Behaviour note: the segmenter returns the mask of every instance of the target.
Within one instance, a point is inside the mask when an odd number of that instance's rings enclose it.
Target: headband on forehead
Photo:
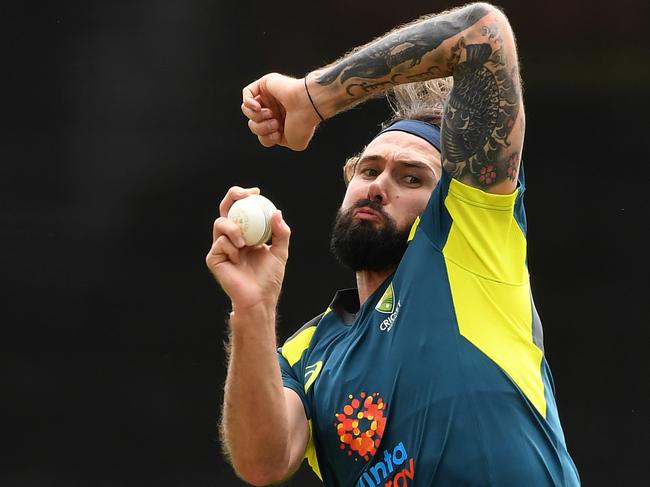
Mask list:
[[[402,131],[419,137],[433,145],[440,153],[440,128],[437,126],[423,121],[415,120],[400,120],[380,131],[377,135],[378,136],[386,132],[395,131]]]

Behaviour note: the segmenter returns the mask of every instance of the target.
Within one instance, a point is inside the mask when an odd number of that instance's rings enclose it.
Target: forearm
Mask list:
[[[501,11],[486,3],[475,3],[431,17],[418,20],[360,48],[331,65],[313,72],[302,81],[271,73],[244,88],[242,110],[249,119],[249,126],[264,146],[282,145],[297,150],[306,149],[322,116],[326,119],[371,97],[380,94],[397,85],[453,76],[454,86],[447,99],[441,125],[441,161],[448,174],[466,184],[496,193],[510,193],[516,187],[524,135],[524,113],[514,35],[507,19]]]
[[[289,462],[289,449],[288,441],[289,429],[287,411],[276,351],[275,310],[261,310],[254,313],[232,313],[230,323],[231,330],[230,355],[225,390],[222,430],[226,447],[229,452],[233,466],[239,475],[249,482],[262,485],[276,481],[286,474]]]
[[[462,38],[467,42],[479,37],[484,24],[480,21],[488,15],[498,13],[497,9],[488,4],[477,3],[417,21],[394,30],[383,37],[355,50],[350,54],[328,66],[313,72],[308,79],[310,92],[319,111],[327,118],[372,96],[383,93],[395,85],[451,76],[458,57],[457,48],[458,40]]]
[[[316,106],[328,117],[377,93],[381,93],[396,85],[429,79],[453,76],[454,86],[447,100],[442,120],[441,141],[442,145],[441,158],[444,169],[453,177],[469,185],[497,193],[510,193],[516,187],[524,136],[525,121],[514,34],[505,15],[490,4],[477,3],[414,23],[396,30],[381,39],[359,49],[333,65],[313,73],[313,95]]]

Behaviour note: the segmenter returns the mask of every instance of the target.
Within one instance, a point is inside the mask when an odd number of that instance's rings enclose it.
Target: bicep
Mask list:
[[[284,393],[287,409],[289,431],[288,438],[290,452],[289,469],[289,475],[296,471],[303,460],[308,443],[310,433],[307,419],[302,401],[296,392],[289,388],[285,387]]]
[[[453,69],[454,85],[445,108],[441,133],[443,167],[451,176],[468,185],[493,193],[510,194],[516,187],[524,135],[525,120],[519,69],[514,36],[506,17],[495,8],[470,29],[451,39],[449,63]]]

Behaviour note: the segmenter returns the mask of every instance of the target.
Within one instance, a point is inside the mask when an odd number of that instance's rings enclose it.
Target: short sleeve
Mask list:
[[[523,173],[518,187],[513,193],[505,195],[489,193],[464,184],[444,173],[440,182],[432,194],[429,202],[420,219],[419,228],[428,238],[436,250],[444,254],[446,261],[451,261],[472,273],[493,280],[517,284],[527,281],[525,221],[525,213],[523,207]]]
[[[473,199],[478,206],[484,205],[488,207],[493,206],[497,207],[503,206],[504,196],[484,192],[479,189],[469,187],[452,178],[447,171],[443,171],[441,179],[432,193],[425,210],[418,220],[418,227],[423,231],[434,246],[441,252],[445,246],[454,218],[450,212],[446,203],[451,191],[452,198],[459,194],[465,196],[464,201],[471,203]],[[519,170],[517,190],[512,194],[515,195],[512,206],[509,201],[505,204],[510,207],[516,222],[525,236],[526,233],[526,219],[523,201],[523,197],[525,189],[525,181],[523,161]],[[506,199],[510,198],[509,194]]]
[[[280,366],[283,386],[293,390],[300,397],[308,419],[311,420],[306,395],[304,389],[304,385],[299,378],[298,372],[300,362],[296,364],[292,367],[282,353],[282,348],[279,348],[277,355],[278,361]]]
[[[305,390],[305,368],[306,358],[309,353],[310,345],[318,323],[323,314],[320,314],[301,327],[296,333],[285,341],[282,347],[278,348],[277,356],[281,370],[283,385],[297,393],[301,400],[306,413],[307,418],[311,419],[310,409]]]

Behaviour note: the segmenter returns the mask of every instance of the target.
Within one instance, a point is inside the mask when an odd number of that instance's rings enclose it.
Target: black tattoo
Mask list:
[[[452,53],[452,62],[457,62],[462,51],[467,57],[453,68],[454,85],[444,112],[441,135],[443,167],[454,177],[486,188],[507,178],[514,181],[519,165],[519,153],[508,149],[511,143],[509,137],[517,118],[521,102],[518,73],[515,68],[509,69],[502,52],[500,35],[494,28],[484,28],[483,35],[498,42],[495,50],[490,43],[464,45],[462,38]]]
[[[409,75],[398,73],[391,76],[389,80],[374,82],[363,81],[359,83],[351,83],[346,88],[346,92],[351,96],[355,96],[359,94],[370,94],[378,91],[383,92],[389,87],[395,86],[400,84],[414,82],[422,80],[427,80],[433,78],[442,77],[440,67],[436,66],[431,66],[422,72]],[[357,91],[361,89],[361,93]]]
[[[487,7],[480,4],[470,6],[467,10],[457,11],[421,22],[395,32],[355,53],[330,68],[315,79],[323,86],[329,85],[339,78],[341,84],[353,77],[369,79],[377,79],[391,74],[394,68],[405,62],[409,61],[409,68],[418,65],[426,54],[439,47],[442,42],[472,26],[490,12]]]
[[[480,29],[482,34],[490,39],[495,39],[499,42],[502,43],[502,39],[498,30],[496,26],[490,25],[492,26],[484,26]]]
[[[363,81],[359,83],[352,83],[346,87],[346,92],[351,96],[355,96],[355,90],[361,90],[361,94],[368,94],[379,91],[380,92],[385,91],[386,89],[399,84],[399,83],[394,80],[394,77],[391,77],[391,79],[386,81],[372,82]]]
[[[521,91],[515,53],[503,49],[502,23],[498,19],[490,23],[486,18],[492,11],[490,6],[478,3],[419,22],[398,30],[375,42],[360,49],[341,61],[317,74],[316,81],[324,86],[337,82],[345,87],[348,97],[359,100],[399,84],[453,75],[454,85],[444,110],[441,137],[443,167],[455,178],[476,186],[488,187],[505,180],[515,180],[518,172],[521,146],[511,143],[510,138],[521,108]],[[442,43],[452,38],[443,49],[436,51]],[[523,133],[523,127],[517,125],[517,133]],[[472,44],[466,44],[465,35],[471,40]],[[464,32],[474,25],[471,34]],[[349,106],[348,101],[342,103],[342,107]],[[424,58],[435,50],[435,55]]]

